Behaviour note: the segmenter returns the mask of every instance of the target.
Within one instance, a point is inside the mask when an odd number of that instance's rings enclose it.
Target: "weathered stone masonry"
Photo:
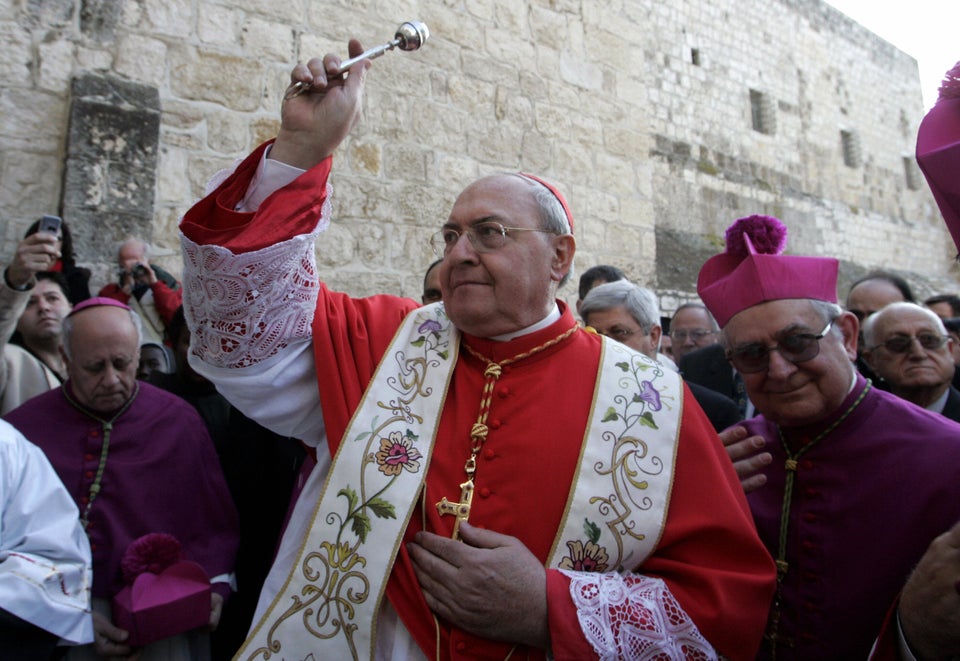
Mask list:
[[[162,266],[180,272],[176,224],[212,175],[276,132],[282,92],[292,63],[331,51],[345,53],[347,37],[357,35],[368,47],[387,40],[404,19],[424,20],[433,36],[420,52],[389,54],[377,61],[367,81],[365,119],[336,155],[334,219],[319,259],[323,275],[333,286],[359,295],[385,291],[417,296],[423,268],[433,259],[425,243],[465,182],[492,171],[524,169],[552,179],[566,192],[577,219],[578,270],[605,261],[625,268],[632,278],[659,291],[666,310],[693,296],[698,265],[718,249],[724,228],[741,214],[764,213],[780,216],[792,230],[789,251],[835,255],[842,260],[841,295],[850,281],[873,267],[889,268],[903,274],[924,294],[957,289],[952,244],[912,158],[917,126],[923,114],[916,62],[818,0],[533,0],[330,1],[82,0],[0,0],[0,260],[7,261],[26,226],[42,213],[61,212],[76,235],[81,260],[94,267],[97,287],[112,275],[115,244],[127,234],[138,234],[155,244]]]

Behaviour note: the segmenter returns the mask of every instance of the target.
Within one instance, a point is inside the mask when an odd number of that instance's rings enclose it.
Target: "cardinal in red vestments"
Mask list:
[[[277,141],[261,146],[186,214],[181,226],[185,259],[184,305],[193,334],[190,362],[241,410],[267,427],[315,446],[317,463],[296,505],[259,605],[256,624],[239,658],[263,658],[269,654],[323,657],[331,639],[340,638],[354,656],[413,659],[502,658],[751,658],[757,648],[773,588],[773,562],[758,540],[735,473],[712,427],[679,378],[634,351],[582,330],[555,293],[570,273],[574,255],[573,216],[558,189],[536,176],[511,174],[484,177],[463,190],[433,242],[443,259],[438,268],[443,301],[420,309],[414,301],[385,295],[358,299],[326,289],[317,276],[313,244],[329,223],[331,155],[358,119],[369,61],[355,65],[348,75],[333,75],[340,58],[331,54],[294,68],[291,81],[305,94],[287,94]],[[310,569],[320,556],[331,563],[357,558],[350,571],[372,575],[368,537],[390,550],[383,601],[371,605],[382,586],[367,580],[336,625],[370,608],[373,625],[341,628],[317,615],[344,603],[316,586],[331,576]],[[618,438],[631,463],[609,468],[629,481],[628,490],[656,497],[606,499],[613,509],[630,510],[619,524],[570,519],[590,501],[579,494],[609,484],[611,472],[587,458],[599,442],[592,431],[619,420],[632,430]],[[441,398],[434,416],[409,415],[408,433],[384,434],[372,451],[351,464],[345,458],[355,440],[367,438],[398,404],[379,395],[419,378],[417,370],[448,369],[437,385],[410,393],[411,400]],[[340,471],[362,470],[362,463],[398,479],[414,474],[422,481],[405,503],[388,504],[336,486]],[[338,499],[359,504],[349,512],[355,527],[334,541],[310,544],[342,519],[313,514]],[[626,387],[624,376],[637,377],[617,409],[597,406],[607,388]],[[406,515],[395,537],[376,537],[382,523]],[[406,372],[411,355],[448,340],[446,344]],[[583,538],[559,542],[564,528]],[[325,606],[305,608],[322,592]],[[350,41],[350,54],[361,53],[360,43]],[[627,521],[651,521],[642,531]],[[602,542],[617,537],[623,547]]]

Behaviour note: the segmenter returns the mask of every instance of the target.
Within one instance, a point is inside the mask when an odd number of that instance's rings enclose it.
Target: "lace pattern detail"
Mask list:
[[[563,574],[571,578],[570,593],[577,610],[579,622],[587,640],[601,660],[630,659],[644,660],[703,659],[718,659],[717,654],[670,592],[663,580],[639,575],[622,576],[614,573],[593,573],[562,570]]]
[[[184,314],[193,334],[191,351],[205,362],[215,367],[240,368],[257,364],[277,354],[293,340],[309,339],[319,291],[314,249],[315,238],[330,224],[330,185],[318,224],[312,232],[250,253],[235,254],[220,246],[197,244],[181,234],[184,263]]]

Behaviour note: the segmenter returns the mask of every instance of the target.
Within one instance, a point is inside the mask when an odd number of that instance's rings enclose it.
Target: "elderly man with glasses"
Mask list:
[[[333,74],[341,58],[329,55],[294,68],[292,79],[311,91],[285,100],[277,141],[258,149],[184,218],[185,308],[193,334],[191,363],[251,418],[315,447],[317,462],[293,510],[257,610],[256,624],[238,657],[424,659],[478,658],[581,659],[650,655],[749,658],[758,647],[774,577],[773,564],[754,531],[745,499],[722,445],[699,407],[683,405],[690,396],[679,377],[618,343],[584,331],[555,293],[570,272],[575,249],[571,213],[556,188],[531,175],[506,174],[483,177],[462,191],[432,242],[443,259],[438,267],[442,302],[426,305],[389,295],[358,299],[330,291],[318,280],[314,243],[331,218],[327,184],[332,154],[360,116],[367,60],[345,75]],[[350,55],[363,51],[354,39]]]
[[[863,330],[865,344],[864,357],[877,376],[884,381],[891,392],[910,402],[941,414],[955,421],[960,421],[960,392],[951,385],[955,370],[952,350],[954,341],[948,334],[943,322],[932,310],[913,303],[891,303],[866,319]]]
[[[719,330],[715,320],[705,306],[700,303],[692,302],[683,304],[674,312],[670,325],[670,336],[673,342],[674,354],[677,361],[694,351],[717,343]]]
[[[698,292],[722,326],[721,340],[731,363],[739,371],[759,415],[745,422],[739,435],[725,440],[743,481],[759,533],[778,565],[778,586],[760,658],[797,659],[865,659],[910,571],[937,537],[960,519],[960,425],[871,386],[854,368],[858,331],[857,317],[836,305],[837,259],[782,255],[787,229],[773,217],[753,216],[738,220],[727,232],[727,251],[708,260],[699,274]]]

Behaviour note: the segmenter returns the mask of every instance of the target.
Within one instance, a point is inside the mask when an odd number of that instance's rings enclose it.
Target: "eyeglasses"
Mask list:
[[[869,348],[870,352],[871,351],[881,347],[892,353],[899,354],[908,353],[912,348],[915,339],[924,350],[935,350],[941,348],[946,342],[949,337],[931,333],[921,333],[915,336],[897,335],[891,337],[879,344]]]
[[[616,327],[607,330],[593,329],[599,334],[609,337],[618,341],[622,341],[636,333],[643,331],[640,329],[628,329]]]
[[[755,373],[764,371],[768,368],[770,355],[773,351],[778,351],[783,358],[792,363],[799,363],[811,360],[819,354],[820,350],[819,342],[829,331],[832,325],[832,320],[819,334],[801,333],[793,333],[782,336],[774,346],[766,346],[758,343],[746,345],[726,352],[726,357],[737,370],[742,373]]]
[[[433,234],[430,239],[431,246],[438,256],[445,256],[458,242],[464,232],[476,252],[483,253],[494,251],[503,247],[510,232],[528,231],[536,232],[554,233],[551,229],[506,227],[495,221],[483,221],[466,228],[463,232],[453,227],[446,227]]]
[[[711,335],[715,334],[716,331],[712,330],[693,330],[689,331],[681,330],[670,331],[670,337],[674,340],[681,342],[685,342],[688,337],[696,343]]]

